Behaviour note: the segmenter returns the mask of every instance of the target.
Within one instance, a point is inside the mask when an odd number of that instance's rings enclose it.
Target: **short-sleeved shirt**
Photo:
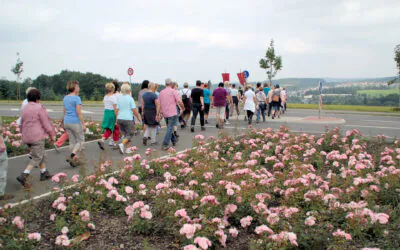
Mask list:
[[[136,108],[136,106],[133,98],[129,95],[125,94],[126,95],[122,95],[117,102],[118,116],[118,118],[116,119],[123,120],[133,120],[133,113],[132,109]]]
[[[27,105],[28,104],[28,100],[26,99],[22,102],[21,107],[20,111],[21,110],[22,112],[23,107]],[[19,117],[16,122],[18,126],[19,125],[21,124],[21,117]]]
[[[279,89],[275,89],[274,91],[273,89],[272,96],[280,96],[281,94],[281,90]]]
[[[282,90],[281,93],[282,98],[285,100],[286,100],[287,95],[286,90]]]
[[[250,100],[254,101],[254,97],[256,96],[254,92],[255,91],[250,90],[252,91],[246,91],[244,94],[244,98],[245,96],[246,100]]]
[[[112,96],[104,96],[103,100],[104,106],[106,110],[114,110],[114,106],[112,106],[117,104],[117,99],[115,95],[110,95]]]
[[[138,96],[138,106],[141,107],[142,103],[142,98],[144,94],[144,93],[148,92],[148,89],[143,89],[139,91]]]
[[[211,94],[210,90],[206,88],[206,89],[203,90],[204,99],[204,103],[209,104],[210,102],[210,98]]]
[[[191,89],[187,88],[186,88],[179,90],[179,95],[182,99],[182,95],[186,95],[189,99],[191,96]]]
[[[161,107],[161,111],[165,119],[166,118],[172,117],[177,115],[177,105],[181,100],[179,95],[177,91],[169,86],[168,86],[160,92],[159,96],[159,100]]]
[[[238,90],[236,89],[231,89],[231,96],[233,97],[238,95]]]
[[[203,89],[199,88],[194,88],[191,92],[192,103],[202,104],[201,103],[201,97],[204,97],[204,93]]]
[[[152,92],[146,92],[143,96],[143,101],[144,109],[155,109],[156,107],[155,102],[158,98],[157,94]]]
[[[219,87],[220,88],[215,89],[213,93],[214,105],[216,107],[224,107],[226,106],[226,102],[228,94],[227,90]]]
[[[227,92],[227,95],[230,96],[231,94],[231,88],[225,88]]]
[[[66,111],[64,118],[64,124],[80,124],[81,122],[76,111],[76,107],[79,105],[82,105],[82,102],[80,97],[75,95],[68,95],[64,97],[63,101],[63,105]]]
[[[264,87],[263,90],[265,95],[268,96],[268,94],[270,90],[270,88],[268,87]]]
[[[262,91],[257,91],[256,94],[256,98],[259,103],[263,103],[266,101],[264,101],[266,97],[264,92]]]
[[[116,99],[117,102],[122,95],[118,92],[119,93],[114,93],[114,95]]]

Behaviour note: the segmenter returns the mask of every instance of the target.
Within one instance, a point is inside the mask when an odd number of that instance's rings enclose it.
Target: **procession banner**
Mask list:
[[[230,79],[230,74],[228,73],[222,73],[222,77],[223,81],[224,82],[228,81],[229,83]]]

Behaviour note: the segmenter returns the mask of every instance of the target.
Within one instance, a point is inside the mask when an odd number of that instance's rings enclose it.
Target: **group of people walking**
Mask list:
[[[157,145],[156,135],[163,119],[166,125],[166,132],[162,144],[162,149],[167,150],[177,144],[179,136],[177,132],[179,125],[182,129],[190,125],[190,131],[194,133],[197,116],[199,116],[201,131],[206,131],[205,125],[208,121],[210,109],[216,109],[216,128],[223,128],[225,124],[229,124],[234,112],[239,116],[240,112],[239,103],[244,102],[245,119],[251,129],[254,114],[256,114],[256,123],[262,118],[265,123],[266,115],[279,118],[282,112],[286,110],[287,95],[285,89],[280,89],[279,84],[271,87],[266,83],[262,87],[260,82],[255,87],[251,84],[245,85],[244,91],[229,82],[219,83],[218,88],[211,92],[209,84],[196,80],[196,86],[191,90],[188,83],[184,83],[183,88],[178,91],[178,84],[169,78],[165,82],[165,88],[158,93],[158,84],[144,80],[138,95],[138,103],[136,104],[131,92],[131,86],[127,81],[120,86],[116,80],[105,85],[106,93],[103,100],[104,106],[104,113],[102,121],[102,138],[98,142],[99,149],[104,150],[106,141],[110,140],[109,145],[119,149],[121,154],[132,153],[130,146],[133,135],[137,133],[136,126],[142,124],[144,145]],[[62,145],[69,139],[69,154],[66,160],[72,168],[81,165],[80,153],[83,149],[84,141],[85,124],[82,113],[82,101],[79,95],[79,81],[68,81],[66,88],[68,93],[63,100],[63,115],[62,126],[66,132],[55,142],[55,129],[45,107],[40,104],[41,94],[40,90],[33,88],[27,88],[26,97],[21,107],[21,115],[17,122],[19,124],[23,142],[29,147],[29,156],[30,160],[24,171],[16,178],[23,187],[29,187],[29,178],[33,167],[40,167],[40,181],[48,180],[52,176],[46,168],[45,138],[50,138],[57,152]],[[4,194],[7,176],[7,156],[4,141],[0,137],[0,199],[13,198]]]

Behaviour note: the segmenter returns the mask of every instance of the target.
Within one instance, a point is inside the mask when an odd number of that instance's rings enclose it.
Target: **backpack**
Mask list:
[[[188,101],[189,97],[188,99],[187,93],[188,91],[187,89],[186,94],[185,92],[184,94],[182,90],[183,95],[182,93],[182,100],[184,103]]]

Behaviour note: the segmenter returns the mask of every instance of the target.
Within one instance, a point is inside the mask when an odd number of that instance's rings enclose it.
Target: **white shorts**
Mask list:
[[[223,119],[225,118],[225,109],[226,107],[224,106],[222,107],[215,107],[216,109],[216,117],[220,117],[218,118]]]

